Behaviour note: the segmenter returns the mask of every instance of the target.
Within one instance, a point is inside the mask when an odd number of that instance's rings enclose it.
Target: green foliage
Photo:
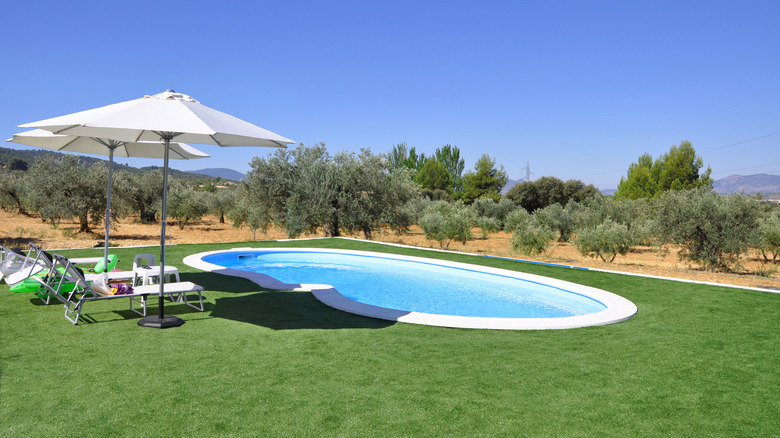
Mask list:
[[[228,216],[235,228],[240,228],[245,225],[252,231],[252,239],[257,241],[256,234],[258,230],[265,232],[272,223],[272,216],[267,204],[262,202],[258,202],[252,198],[249,192],[249,187],[244,181],[236,191],[237,193],[231,207],[228,212]]]
[[[565,182],[555,177],[542,177],[534,181],[526,181],[515,185],[507,192],[506,197],[510,199],[516,205],[524,208],[530,212],[558,203],[562,206],[567,204],[569,201],[582,202],[594,197],[599,198],[603,195],[592,185],[587,185],[581,181],[577,180],[570,180]]]
[[[739,267],[739,256],[747,251],[749,242],[757,230],[760,206],[756,200],[741,194],[721,196],[702,186],[698,189],[685,191],[670,191],[662,195],[656,220],[657,230],[663,242],[674,243],[683,246],[679,257],[699,264],[706,269],[722,271],[731,271]]]
[[[765,261],[770,261],[775,262],[780,254],[780,210],[776,209],[760,218],[756,235],[755,245],[760,251]]]
[[[251,163],[252,169],[247,176],[248,194],[256,202],[264,202],[268,207],[268,213],[274,223],[284,227],[290,237],[296,237],[305,232],[313,232],[322,226],[327,236],[340,236],[342,231],[352,232],[361,230],[370,240],[373,230],[383,225],[390,225],[398,229],[408,227],[408,215],[405,211],[397,214],[387,212],[399,209],[411,199],[418,196],[419,190],[410,180],[411,173],[402,166],[390,169],[388,160],[365,149],[360,154],[341,152],[331,157],[323,143],[310,147],[302,144],[293,149],[279,149],[268,159],[256,157]]]
[[[458,147],[447,144],[441,148],[438,148],[435,152],[435,159],[445,167],[449,175],[450,184],[447,190],[450,193],[460,193],[463,189],[463,173],[465,165],[464,159],[460,157],[460,151]]]
[[[7,209],[14,209],[20,214],[27,214],[25,203],[26,192],[25,175],[20,172],[4,171],[0,170],[0,207]]]
[[[389,166],[394,169],[405,168],[414,170],[418,174],[422,169],[427,160],[425,154],[417,154],[415,147],[408,148],[407,143],[399,143],[393,147],[388,156]]]
[[[629,167],[627,176],[621,179],[615,197],[620,198],[634,199],[658,197],[664,192],[672,190],[686,190],[701,187],[712,187],[713,181],[710,176],[711,168],[700,174],[700,170],[703,166],[703,160],[696,154],[694,149],[688,141],[684,141],[678,146],[672,146],[669,151],[653,161],[652,156],[648,154],[643,154],[636,163],[632,163]]]
[[[481,230],[481,238],[484,240],[491,234],[502,230],[501,223],[498,219],[490,217],[483,217],[485,216],[477,218],[477,225]]]
[[[560,204],[555,203],[534,211],[533,216],[538,224],[557,232],[558,240],[562,242],[569,241],[574,227],[574,222],[569,211],[564,209]]]
[[[212,192],[206,191],[204,196],[208,206],[208,210],[219,217],[219,223],[225,223],[225,216],[234,206],[237,201],[237,186],[232,186],[226,189],[217,189]]]
[[[419,173],[415,177],[415,181],[421,186],[426,189],[433,190],[438,190],[449,191],[451,188],[451,178],[449,172],[442,163],[432,158],[428,158]]]
[[[532,220],[532,216],[528,211],[521,207],[516,208],[507,214],[504,220],[504,231],[512,232],[521,227]]]
[[[424,189],[424,188],[420,190],[420,195],[426,199],[432,201],[450,201],[453,199],[448,192],[444,190],[440,189],[433,190],[429,189]]]
[[[535,221],[529,221],[515,229],[512,238],[512,244],[514,249],[526,254],[540,254],[547,250],[550,244],[556,237],[556,232],[545,226],[533,222]]]
[[[398,208],[418,192],[413,184],[408,184],[403,180],[410,174],[400,169],[390,172],[385,157],[373,154],[367,149],[363,149],[360,154],[348,152],[338,152],[334,158],[334,179],[337,184],[338,193],[335,213],[340,227],[349,232],[361,231],[366,239],[371,239],[374,230],[385,224],[388,219],[397,220],[396,227],[408,226],[400,216],[386,216],[385,211]]]
[[[474,171],[467,172],[463,179],[463,183],[464,187],[462,199],[466,204],[470,204],[475,200],[482,197],[492,198],[497,202],[500,198],[500,192],[507,183],[508,178],[502,165],[497,170],[495,160],[486,154],[483,154],[475,165]]]
[[[379,224],[387,225],[397,233],[400,234],[407,231],[412,224],[416,223],[422,210],[420,206],[421,199],[419,186],[412,181],[410,169],[390,169],[386,176],[386,190],[383,191],[383,197],[382,201],[387,206],[382,208],[379,218]]]
[[[90,165],[83,164],[78,157],[71,155],[63,155],[60,160],[47,158],[37,160],[27,173],[27,185],[26,194],[31,210],[40,213],[43,219],[55,226],[62,218],[77,217],[79,221],[79,232],[91,232],[90,224],[99,223],[104,216],[107,199],[107,169],[102,163]]]
[[[498,202],[491,198],[487,197],[483,197],[475,200],[472,206],[479,217],[486,217],[498,220],[499,224],[503,227],[503,223],[506,217],[515,207],[513,203],[509,199],[502,197],[500,201]]]
[[[16,171],[24,171],[28,170],[29,166],[28,162],[24,160],[18,158],[14,158],[8,163],[7,167],[9,170]]]
[[[196,191],[192,188],[178,181],[174,180],[173,184],[169,184],[167,199],[167,216],[177,222],[179,229],[183,229],[187,222],[201,219],[209,210],[209,205],[206,198],[207,192]]]
[[[574,242],[581,254],[593,257],[597,256],[606,262],[612,263],[617,255],[626,255],[635,242],[628,228],[625,224],[614,222],[607,218],[604,222],[597,225],[595,227],[578,230],[577,237]]]
[[[114,172],[112,198],[112,208],[119,201],[130,210],[138,214],[140,222],[145,224],[157,222],[156,215],[160,208],[162,197],[163,176],[161,170],[154,170],[142,173],[131,173],[122,171]],[[169,182],[174,182],[175,178],[169,178]]]
[[[584,204],[571,202],[565,206],[573,221],[575,230],[594,228],[607,220],[615,222],[626,226],[635,240],[635,244],[649,244],[651,239],[655,212],[651,204],[645,199],[619,199],[611,197],[602,197],[598,198],[592,198]]]
[[[324,144],[320,143],[311,147],[300,144],[296,148],[278,149],[268,158],[255,157],[251,164],[252,169],[247,175],[248,190],[253,202],[264,203],[268,206],[269,214],[276,224],[285,228],[289,237],[294,238],[306,232],[313,232],[319,228],[331,223],[337,202],[338,189],[334,180],[331,161]],[[338,235],[339,230],[337,221],[334,228],[329,229],[330,235]]]
[[[471,229],[477,219],[474,210],[459,201],[452,203],[444,201],[437,201],[430,204],[424,211],[419,223],[427,239],[439,241],[441,248],[448,248],[452,240],[457,240],[464,244],[473,237]]]

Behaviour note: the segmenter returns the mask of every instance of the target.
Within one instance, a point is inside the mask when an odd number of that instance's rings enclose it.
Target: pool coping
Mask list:
[[[637,313],[637,307],[630,301],[613,293],[592,287],[544,276],[467,263],[370,251],[363,251],[332,248],[285,248],[281,247],[259,248],[244,247],[222,250],[217,250],[193,254],[184,258],[183,262],[187,265],[204,271],[244,278],[254,282],[263,288],[286,291],[301,291],[310,292],[320,301],[329,306],[346,312],[379,319],[416,324],[455,328],[492,329],[505,330],[531,330],[564,329],[613,324],[630,318]],[[344,254],[375,256],[439,265],[462,269],[477,270],[481,272],[539,282],[590,297],[606,305],[605,310],[585,315],[551,318],[510,318],[455,316],[396,310],[364,304],[350,299],[342,295],[332,285],[316,284],[293,284],[281,282],[268,275],[222,267],[203,261],[203,257],[214,254],[237,253],[262,250],[308,252],[338,252]]]

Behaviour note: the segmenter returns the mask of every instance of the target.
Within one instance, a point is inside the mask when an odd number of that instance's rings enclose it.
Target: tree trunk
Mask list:
[[[79,232],[82,233],[87,233],[91,232],[89,225],[88,217],[87,213],[84,213],[79,215]]]
[[[154,223],[156,220],[155,216],[155,212],[147,210],[143,207],[139,209],[141,223],[147,224]]]
[[[323,230],[326,237],[339,237],[340,235],[338,217],[334,215],[333,220],[329,223],[323,224]]]

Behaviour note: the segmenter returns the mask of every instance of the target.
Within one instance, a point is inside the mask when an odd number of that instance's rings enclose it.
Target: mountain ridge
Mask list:
[[[205,175],[216,178],[221,178],[226,180],[235,181],[239,181],[244,180],[246,176],[242,173],[232,169],[226,168],[206,168],[198,170],[192,170],[188,172],[195,173]]]

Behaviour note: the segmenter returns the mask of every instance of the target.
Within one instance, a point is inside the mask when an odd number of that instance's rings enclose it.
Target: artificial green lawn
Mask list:
[[[201,313],[180,304],[166,303],[166,311],[187,321],[179,328],[160,330],[137,327],[138,316],[128,311],[126,299],[87,303],[84,320],[75,327],[63,317],[62,305],[41,306],[31,294],[11,294],[7,285],[0,286],[0,436],[443,436],[777,436],[780,430],[780,294],[642,278],[463,255],[436,253],[340,239],[307,241],[169,246],[167,263],[178,267],[184,279],[205,285],[206,311]],[[607,326],[551,331],[507,331],[452,329],[389,322],[348,314],[320,304],[310,293],[265,291],[246,280],[200,272],[183,264],[182,258],[192,253],[239,246],[309,246],[372,250],[443,258],[540,274],[601,288],[628,298],[638,306],[638,315],[624,322]],[[156,252],[153,247],[114,250],[121,258],[119,268],[130,269],[133,253]],[[62,251],[69,256],[101,255],[101,250]]]

